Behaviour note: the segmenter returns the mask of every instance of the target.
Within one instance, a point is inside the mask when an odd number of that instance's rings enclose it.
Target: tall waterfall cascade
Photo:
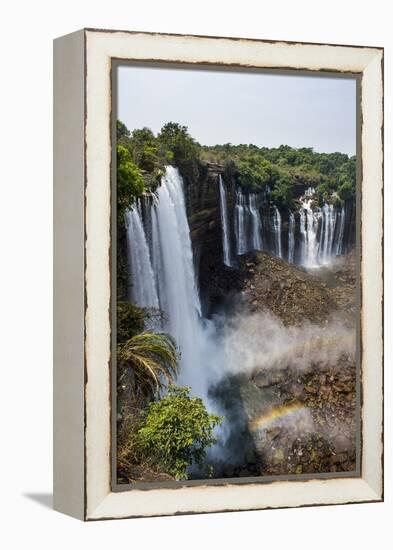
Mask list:
[[[275,244],[275,254],[277,257],[282,258],[282,245],[281,236],[282,238],[281,231],[281,215],[278,208],[275,205],[274,208],[273,221],[273,225]]]
[[[288,263],[293,263],[294,261],[295,239],[295,217],[292,211],[289,211],[288,233]]]
[[[257,204],[257,198],[256,194],[249,194],[249,208],[251,219],[251,246],[253,250],[263,250],[262,229],[262,225],[261,221],[260,214]]]
[[[130,297],[135,304],[141,307],[152,308],[158,308],[159,304],[154,273],[152,267],[149,249],[142,221],[140,204],[136,204],[132,209],[127,211],[126,216],[127,239],[128,245],[128,259],[132,274],[132,280],[129,289]]]
[[[221,174],[219,176],[220,206],[222,230],[223,257],[224,264],[230,267],[232,266],[231,250],[230,235],[229,223],[228,218],[228,211],[226,191],[224,183]]]
[[[300,211],[300,229],[302,241],[301,246],[301,264],[306,267],[314,267],[318,265],[318,249],[319,251],[318,233],[319,225],[321,217],[321,213],[319,208],[312,210],[312,193],[310,189],[306,193]]]
[[[164,330],[173,336],[181,352],[179,383],[191,385],[195,393],[203,395],[207,389],[199,385],[206,383],[198,375],[198,368],[201,364],[203,351],[203,327],[201,317],[201,307],[194,269],[192,248],[184,198],[183,181],[177,169],[168,165],[157,192],[157,199],[151,202],[151,257],[150,255],[139,211],[135,208],[127,214],[127,219],[131,219],[133,223],[128,225],[128,237],[131,254],[131,275],[134,289],[144,288],[140,295],[132,294],[132,299],[141,307],[159,307],[164,313]],[[151,299],[150,291],[155,295],[155,299]],[[139,263],[134,260],[139,257]]]
[[[239,256],[248,252],[247,245],[247,238],[246,240],[247,232],[247,215],[246,196],[238,190],[236,193],[235,216],[235,224],[236,246],[236,251]]]
[[[337,243],[336,241],[335,255],[338,256],[342,254],[343,252],[343,240],[345,224],[345,208],[343,205],[340,210],[339,217],[339,225]]]
[[[323,216],[323,220],[320,243],[320,260],[322,264],[328,264],[331,259],[333,251],[333,246],[336,222],[336,212],[332,204],[329,205],[325,203],[322,208]]]
[[[239,189],[236,193],[235,216],[236,254],[242,255],[252,250],[263,250],[263,244],[262,225],[257,196],[255,193],[244,194]]]

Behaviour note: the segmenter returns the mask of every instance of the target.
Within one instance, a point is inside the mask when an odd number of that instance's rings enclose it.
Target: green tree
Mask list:
[[[190,397],[190,388],[169,386],[167,395],[159,401],[150,403],[148,408],[146,417],[142,426],[138,432],[138,442],[144,452],[154,460],[158,466],[177,479],[187,479],[187,466],[196,463],[201,467],[206,454],[206,449],[217,441],[214,435],[214,428],[223,421],[219,416],[208,413],[201,398]]]
[[[255,154],[252,154],[237,162],[238,174],[238,181],[241,187],[254,191],[261,191],[265,186],[271,182],[272,172],[272,164],[268,161]]]
[[[293,180],[291,176],[285,171],[277,167],[274,167],[272,179],[273,183],[273,187],[271,197],[278,205],[285,207],[291,207],[293,198]]]
[[[164,125],[157,137],[160,143],[168,150],[172,153],[174,163],[180,167],[187,163],[194,163],[198,161],[200,148],[199,144],[192,138],[188,132],[188,128],[177,123],[169,122]]]
[[[130,133],[128,129],[124,123],[122,121],[118,120],[117,119],[116,126],[117,140],[119,140],[122,138],[126,138],[130,136]]]
[[[133,160],[141,169],[151,173],[159,162],[158,153],[157,141],[152,131],[148,128],[144,127],[145,128],[134,130],[129,141],[129,145]]]
[[[131,207],[135,200],[137,198],[141,196],[145,190],[144,182],[139,169],[132,160],[131,154],[128,149],[121,145],[117,145],[117,196],[118,218],[119,220],[123,220],[126,209]]]
[[[355,188],[353,184],[347,179],[343,178],[338,187],[338,194],[340,198],[344,201],[348,200],[354,197],[355,195]]]

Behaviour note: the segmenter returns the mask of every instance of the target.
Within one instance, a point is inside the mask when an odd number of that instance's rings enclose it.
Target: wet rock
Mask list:
[[[339,435],[338,435],[334,438],[333,443],[335,450],[339,453],[350,451],[352,448],[352,444],[350,440],[345,436],[341,434]]]
[[[272,460],[273,465],[277,465],[281,463],[284,459],[284,453],[282,449],[278,449],[274,452]]]
[[[286,373],[283,371],[266,371],[255,374],[253,377],[253,380],[256,386],[262,388],[274,385],[280,384],[286,380]]]
[[[235,467],[233,465],[229,464],[225,466],[223,470],[223,473],[225,477],[229,477],[229,478],[234,476],[235,471]]]
[[[290,385],[289,391],[292,396],[298,398],[302,396],[303,394],[303,386],[300,384],[296,382]]]
[[[253,477],[253,473],[248,469],[246,468],[242,468],[239,473],[239,477]]]
[[[279,427],[275,427],[266,431],[269,438],[273,441],[274,440],[279,436],[281,432],[281,428]]]
[[[252,449],[251,449],[247,451],[245,457],[246,462],[251,465],[256,464],[257,461],[255,453]]]
[[[347,458],[347,455],[345,454],[339,454],[335,455],[332,455],[329,460],[329,463],[332,465],[336,465],[345,462]]]

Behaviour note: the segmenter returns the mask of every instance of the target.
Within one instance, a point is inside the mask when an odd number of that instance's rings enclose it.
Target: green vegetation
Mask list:
[[[187,127],[173,122],[166,123],[156,137],[149,128],[136,129],[131,134],[122,122],[118,120],[117,127],[118,144],[121,148],[121,164],[123,168],[117,178],[122,178],[119,184],[124,193],[119,195],[125,205],[130,205],[141,193],[154,192],[159,184],[165,165],[170,164],[176,165],[184,177],[197,179],[203,168],[204,163],[209,162],[224,165],[242,188],[247,191],[256,192],[262,191],[269,185],[272,200],[279,206],[286,207],[292,206],[294,187],[298,184],[315,187],[317,194],[321,203],[325,200],[340,202],[351,199],[355,196],[356,178],[356,156],[350,157],[341,153],[315,153],[312,148],[302,148],[296,149],[286,145],[275,148],[258,147],[253,144],[201,146],[190,135]],[[124,149],[128,150],[129,156],[125,156]],[[144,185],[142,189],[141,178]]]
[[[129,150],[120,144],[117,144],[117,197],[118,219],[123,221],[125,211],[132,206],[134,200],[143,194],[145,190],[144,180],[139,169],[133,161]]]
[[[222,421],[218,416],[208,414],[202,400],[189,397],[189,388],[178,388],[172,385],[177,377],[179,356],[174,340],[167,334],[146,331],[146,323],[160,313],[153,310],[142,309],[127,301],[120,301],[117,310],[117,331],[118,339],[117,350],[118,370],[117,374],[118,420],[117,445],[118,475],[121,480],[139,480],[182,479],[187,477],[187,467],[193,463],[201,465],[205,456],[205,449],[216,441],[213,435],[213,429]],[[168,394],[161,398],[162,391],[168,386]]]
[[[169,385],[168,395],[159,401],[150,403],[145,419],[137,434],[139,443],[144,452],[162,469],[177,479],[187,479],[187,466],[194,463],[201,466],[205,457],[207,448],[216,442],[213,432],[215,427],[220,424],[222,420],[219,416],[208,413],[201,399],[196,397],[189,397],[190,388],[181,388]]]
[[[160,132],[156,137],[149,128],[135,129],[131,134],[122,121],[117,121],[117,178],[118,200],[118,220],[122,221],[125,210],[131,207],[135,200],[144,194],[155,192],[163,174],[166,165],[175,164],[185,176],[197,173],[199,165],[200,147],[189,134],[187,127],[171,122],[164,125]]]
[[[315,187],[317,194],[321,201],[334,199],[347,200],[354,197],[356,185],[356,156],[350,157],[341,153],[315,153],[312,148],[303,148],[295,149],[285,145],[275,148],[258,147],[254,145],[239,145],[225,144],[208,147],[204,146],[201,151],[201,160],[230,166],[237,176],[237,183],[246,190],[254,191],[262,191],[267,185],[271,188],[273,201],[282,206],[291,206],[293,195],[293,189],[296,184]]]
[[[137,334],[143,332],[145,324],[145,310],[141,309],[130,302],[124,301],[117,301],[117,343],[122,344]]]
[[[146,398],[152,398],[158,395],[167,383],[172,383],[177,375],[177,353],[176,346],[172,338],[168,334],[162,333],[143,332],[132,337],[124,343],[118,344],[117,356],[121,373],[119,381],[122,385],[128,385],[134,395],[140,395]]]

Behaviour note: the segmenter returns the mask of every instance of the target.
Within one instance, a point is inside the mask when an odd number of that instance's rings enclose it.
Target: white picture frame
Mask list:
[[[383,499],[383,224],[383,48],[280,42],[258,40],[85,29],[54,40],[54,207],[55,221],[54,244],[55,303],[54,356],[54,508],[82,520],[135,517],[379,501]],[[360,260],[361,302],[361,472],[357,477],[233,484],[223,483],[112,491],[111,458],[111,213],[111,154],[112,63],[120,60],[224,66],[274,70],[349,73],[358,75],[360,80],[361,208],[361,256]]]

